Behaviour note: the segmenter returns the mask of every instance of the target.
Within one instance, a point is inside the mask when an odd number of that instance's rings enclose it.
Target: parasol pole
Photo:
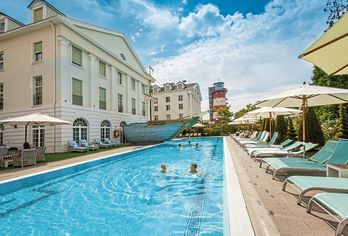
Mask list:
[[[273,113],[269,112],[269,119],[270,133],[270,140],[272,137],[272,114]]]
[[[303,142],[307,141],[306,140],[306,127],[305,123],[306,117],[305,118],[306,114],[306,97],[304,94],[302,97],[302,117],[303,133]]]

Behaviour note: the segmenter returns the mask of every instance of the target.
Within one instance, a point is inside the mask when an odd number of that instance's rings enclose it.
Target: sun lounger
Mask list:
[[[294,141],[290,139],[287,139],[285,140],[279,144],[276,145],[274,144],[266,146],[261,147],[263,146],[261,146],[248,148],[245,150],[247,151],[249,155],[254,151],[259,150],[265,150],[265,148],[273,148],[280,149],[291,144]]]
[[[340,139],[337,143],[337,141],[330,140],[315,154],[311,158],[307,159],[295,158],[277,158],[273,159],[269,158],[263,159],[263,162],[267,163],[268,165],[266,169],[266,173],[269,170],[273,170],[273,180],[281,172],[295,172],[299,173],[307,175],[326,175],[326,163],[343,164],[348,164],[348,140]]]
[[[266,140],[267,140],[269,136],[269,132],[265,131],[261,134],[261,135],[259,139],[254,141],[252,140],[243,140],[239,141],[239,145],[244,146],[247,144],[255,144],[259,142],[266,142]]]
[[[104,143],[109,144],[113,144],[111,145],[115,147],[119,146],[119,143],[111,141],[110,139],[106,138],[104,138]]]
[[[333,218],[339,222],[338,226],[337,226],[335,235],[337,236],[341,236],[345,227],[348,225],[348,194],[340,193],[330,193],[324,192],[326,193],[320,193],[311,198],[307,207],[307,213],[311,213],[313,206],[316,205],[333,217]]]
[[[96,139],[95,142],[100,148],[107,148],[107,149],[113,146],[112,144],[105,143],[100,140],[101,139]]]
[[[296,189],[300,192],[298,197],[297,204],[300,205],[305,194],[311,191],[315,191],[318,190],[328,192],[339,192],[348,193],[348,178],[327,177],[313,176],[291,176],[284,181],[282,189],[284,192],[286,189],[287,184],[290,184]]]
[[[259,132],[255,133],[255,136],[252,135],[251,137],[247,138],[239,136],[235,138],[235,139],[238,144],[243,141],[258,141],[263,133],[267,131],[262,131],[264,132]],[[240,135],[242,135],[241,133]]]
[[[88,140],[81,139],[80,142],[80,146],[83,147],[85,147],[89,149],[87,150],[92,150],[92,151],[100,149],[99,148],[99,147],[98,145],[90,144],[86,141]]]
[[[270,143],[260,142],[254,144],[248,143],[250,144],[245,144],[244,147],[246,149],[250,148],[265,147],[269,147],[274,144],[278,136],[278,132],[274,132],[270,141],[268,142]]]
[[[291,152],[295,152],[295,150],[298,150],[302,145],[303,147],[304,143],[299,141],[294,142],[294,143],[282,148],[265,148],[256,150],[251,152],[250,155],[251,158],[256,158],[263,157],[268,156],[266,157],[282,155],[283,156],[291,155]]]
[[[86,152],[89,150],[87,149],[89,148],[85,147],[77,146],[79,145],[75,142],[77,141],[71,140],[69,141],[68,142],[68,152]]]

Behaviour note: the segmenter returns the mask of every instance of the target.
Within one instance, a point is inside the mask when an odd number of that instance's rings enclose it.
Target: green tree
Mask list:
[[[219,122],[221,123],[225,123],[229,122],[233,114],[230,110],[230,106],[223,106],[225,107],[221,107],[217,112],[217,114],[219,118]]]
[[[297,140],[297,136],[293,123],[292,118],[288,118],[288,128],[287,137],[288,139]]]
[[[328,19],[326,23],[327,23],[329,29],[337,20],[339,20],[348,10],[348,0],[328,0],[325,7],[324,11],[329,13]]]
[[[341,104],[340,106],[339,104],[339,117],[338,128],[338,132],[336,135],[337,140],[339,138],[341,138],[348,139],[348,121],[347,112],[347,108],[345,105]]]
[[[235,113],[235,117],[237,118],[241,117],[248,112],[249,112],[256,109],[256,106],[252,104],[248,104],[248,105],[237,112]]]
[[[287,124],[285,120],[284,116],[279,115],[276,119],[276,129],[275,129],[278,133],[277,143],[279,143],[285,140],[287,136],[287,130],[288,132]]]
[[[325,139],[318,119],[316,115],[315,109],[311,106],[306,113],[306,119],[305,123],[306,127],[305,133],[306,131],[306,142],[318,143],[320,145],[324,145],[325,143]],[[303,130],[303,128],[302,121],[299,126],[298,135],[299,140],[302,141],[303,135],[302,136]]]

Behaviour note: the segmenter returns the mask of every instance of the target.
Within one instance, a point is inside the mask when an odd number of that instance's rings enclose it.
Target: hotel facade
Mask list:
[[[157,85],[152,86],[151,91],[151,95],[156,99],[153,103],[152,110],[152,120],[174,120],[179,119],[185,117],[191,117],[196,114],[201,113],[201,103],[202,99],[199,84],[197,83],[186,83],[183,81],[176,83],[166,83],[161,87]]]
[[[2,119],[39,112],[71,122],[73,125],[55,126],[31,126],[28,133],[28,142],[34,146],[46,146],[48,152],[63,152],[67,150],[67,141],[85,139],[92,143],[95,139],[109,138],[115,141],[120,141],[120,137],[114,137],[114,131],[119,129],[124,124],[147,121],[149,117],[150,103],[148,99],[148,94],[151,83],[155,81],[146,71],[139,58],[126,38],[123,34],[90,24],[78,21],[67,17],[48,2],[43,0],[33,0],[28,7],[32,13],[32,22],[26,26],[5,14],[0,13],[0,119]],[[24,127],[4,126],[0,133],[0,142],[6,145],[19,147],[23,145],[24,139]]]

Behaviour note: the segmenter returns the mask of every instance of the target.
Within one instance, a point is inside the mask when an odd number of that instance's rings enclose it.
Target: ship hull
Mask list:
[[[187,124],[184,122],[172,122],[174,123],[154,124],[156,125],[145,123],[135,123],[123,126],[124,135],[128,143],[133,143],[144,144],[153,143],[157,143],[166,141],[171,139],[178,135]]]

